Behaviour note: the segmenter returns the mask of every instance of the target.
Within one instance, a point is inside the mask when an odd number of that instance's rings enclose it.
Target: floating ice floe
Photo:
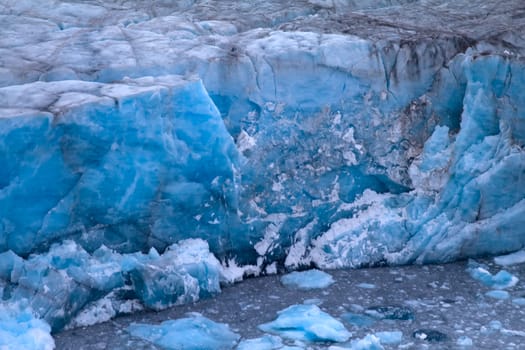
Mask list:
[[[493,275],[488,271],[488,267],[484,265],[471,260],[469,262],[467,270],[472,277],[488,287],[498,289],[504,289],[512,287],[516,285],[519,280],[517,277],[505,270],[500,270],[497,274]]]
[[[507,266],[525,263],[525,250],[522,250],[506,255],[499,256],[494,258],[494,262],[499,265],[503,266]]]
[[[30,308],[22,307],[17,304],[7,305],[0,301],[0,349],[4,350],[51,350],[55,348],[55,343],[50,333],[52,328],[46,322],[35,317]]]
[[[328,314],[322,311],[315,305],[293,305],[280,311],[276,320],[258,326],[262,331],[276,334],[282,337],[292,339],[311,342],[343,342],[347,340],[351,337],[351,333],[347,331],[343,324]]]
[[[347,349],[354,350],[384,350],[384,347],[382,346],[379,338],[372,334],[367,334],[364,338],[352,341],[350,344],[342,346],[336,345],[329,347],[329,350],[349,350]]]
[[[281,277],[281,281],[284,286],[291,288],[295,288],[303,290],[312,289],[318,289],[325,288],[329,286],[334,283],[334,281],[331,275],[325,272],[315,269],[305,271],[297,272],[292,272],[288,274]]]
[[[176,320],[170,320],[157,325],[134,323],[127,328],[128,332],[133,336],[141,338],[161,347],[167,350],[226,350],[233,349],[241,336],[231,331],[227,325],[215,322],[198,314],[195,314],[190,317]]]
[[[486,291],[485,295],[491,298],[501,300],[505,300],[509,298],[510,296],[509,292],[508,292],[504,290],[492,290],[487,292]]]

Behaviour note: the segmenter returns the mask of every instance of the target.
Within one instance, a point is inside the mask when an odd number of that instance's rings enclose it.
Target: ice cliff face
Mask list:
[[[46,253],[53,244],[75,241],[87,256],[78,265],[84,264],[106,247],[126,255],[155,247],[159,252],[188,237],[207,240],[211,250],[222,262],[234,258],[238,263],[257,265],[258,269],[315,265],[322,268],[419,262],[435,262],[519,250],[525,243],[525,114],[524,7],[517,1],[491,8],[469,2],[470,13],[457,15],[464,2],[422,1],[345,2],[339,1],[256,2],[152,2],[149,6],[127,1],[99,2],[8,2],[0,8],[3,26],[0,47],[0,251],[24,257]],[[127,283],[147,306],[149,298],[133,277],[140,268],[118,266],[119,288]],[[8,259],[1,282],[16,291],[21,282]],[[112,290],[101,287],[73,307],[67,318],[83,306]],[[49,318],[53,326],[58,329],[64,322]],[[183,287],[173,299],[185,294]]]

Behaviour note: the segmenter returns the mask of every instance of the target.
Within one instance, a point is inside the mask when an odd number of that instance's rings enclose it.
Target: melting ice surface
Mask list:
[[[149,2],[44,0],[4,2],[1,7],[0,76],[0,282],[2,304],[26,303],[36,319],[44,319],[54,331],[78,324],[103,307],[106,318],[142,307],[157,309],[217,294],[221,282],[243,279],[244,274],[260,274],[306,267],[335,268],[375,265],[440,262],[519,250],[525,245],[525,62],[525,21],[520,0],[489,7],[486,1],[406,0],[378,1],[251,1],[153,1]],[[494,276],[475,268],[472,275],[495,288],[511,287],[514,278],[502,272]],[[20,320],[20,329],[7,332],[22,342],[25,336],[18,331],[46,328],[14,315],[12,320]]]

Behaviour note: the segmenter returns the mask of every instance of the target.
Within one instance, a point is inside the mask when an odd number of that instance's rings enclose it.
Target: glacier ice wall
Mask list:
[[[525,243],[525,152],[525,38],[520,3],[511,1],[491,9],[470,4],[472,14],[456,15],[465,3],[432,0],[370,2],[316,1],[239,3],[227,1],[152,2],[149,7],[137,2],[74,2],[46,0],[36,6],[31,2],[10,2],[0,9],[3,26],[0,42],[0,265],[3,299],[31,297],[48,292],[24,287],[26,282],[35,286],[56,268],[63,272],[44,286],[55,288],[75,274],[68,269],[99,259],[100,252],[109,249],[117,261],[130,262],[127,257],[156,251],[170,253],[168,247],[187,239],[203,239],[224,266],[253,265],[262,271],[314,265],[323,268],[434,262],[519,250]],[[99,285],[87,277],[71,285],[86,292],[65,305],[44,299],[47,313],[32,306],[58,330],[86,305],[112,293],[114,288],[130,288],[130,295],[155,308],[219,291],[215,283],[192,290],[180,265],[156,277],[175,281],[170,292],[155,284],[155,270],[119,262],[114,283]],[[33,267],[38,259],[53,261],[53,252],[74,245],[84,258],[49,270]],[[217,277],[224,268],[214,263],[204,265]],[[68,286],[62,293],[73,296]]]

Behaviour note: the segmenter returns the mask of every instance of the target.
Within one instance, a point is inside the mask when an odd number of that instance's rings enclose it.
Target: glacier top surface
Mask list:
[[[0,5],[0,17],[3,24],[0,39],[0,86],[26,83],[38,80],[78,80],[113,81],[135,72],[126,70],[132,67],[141,67],[144,75],[158,75],[158,66],[170,73],[178,74],[189,69],[173,67],[175,61],[235,57],[254,40],[270,36],[272,31],[307,32],[353,35],[376,42],[381,41],[393,42],[441,38],[459,40],[465,48],[478,45],[481,51],[523,56],[525,48],[525,6],[522,1],[516,0],[495,4],[479,0],[471,1],[415,0],[348,1],[337,0],[261,1],[240,2],[236,1],[126,1],[122,0],[98,1],[69,1],[47,0],[39,2],[7,0]]]

